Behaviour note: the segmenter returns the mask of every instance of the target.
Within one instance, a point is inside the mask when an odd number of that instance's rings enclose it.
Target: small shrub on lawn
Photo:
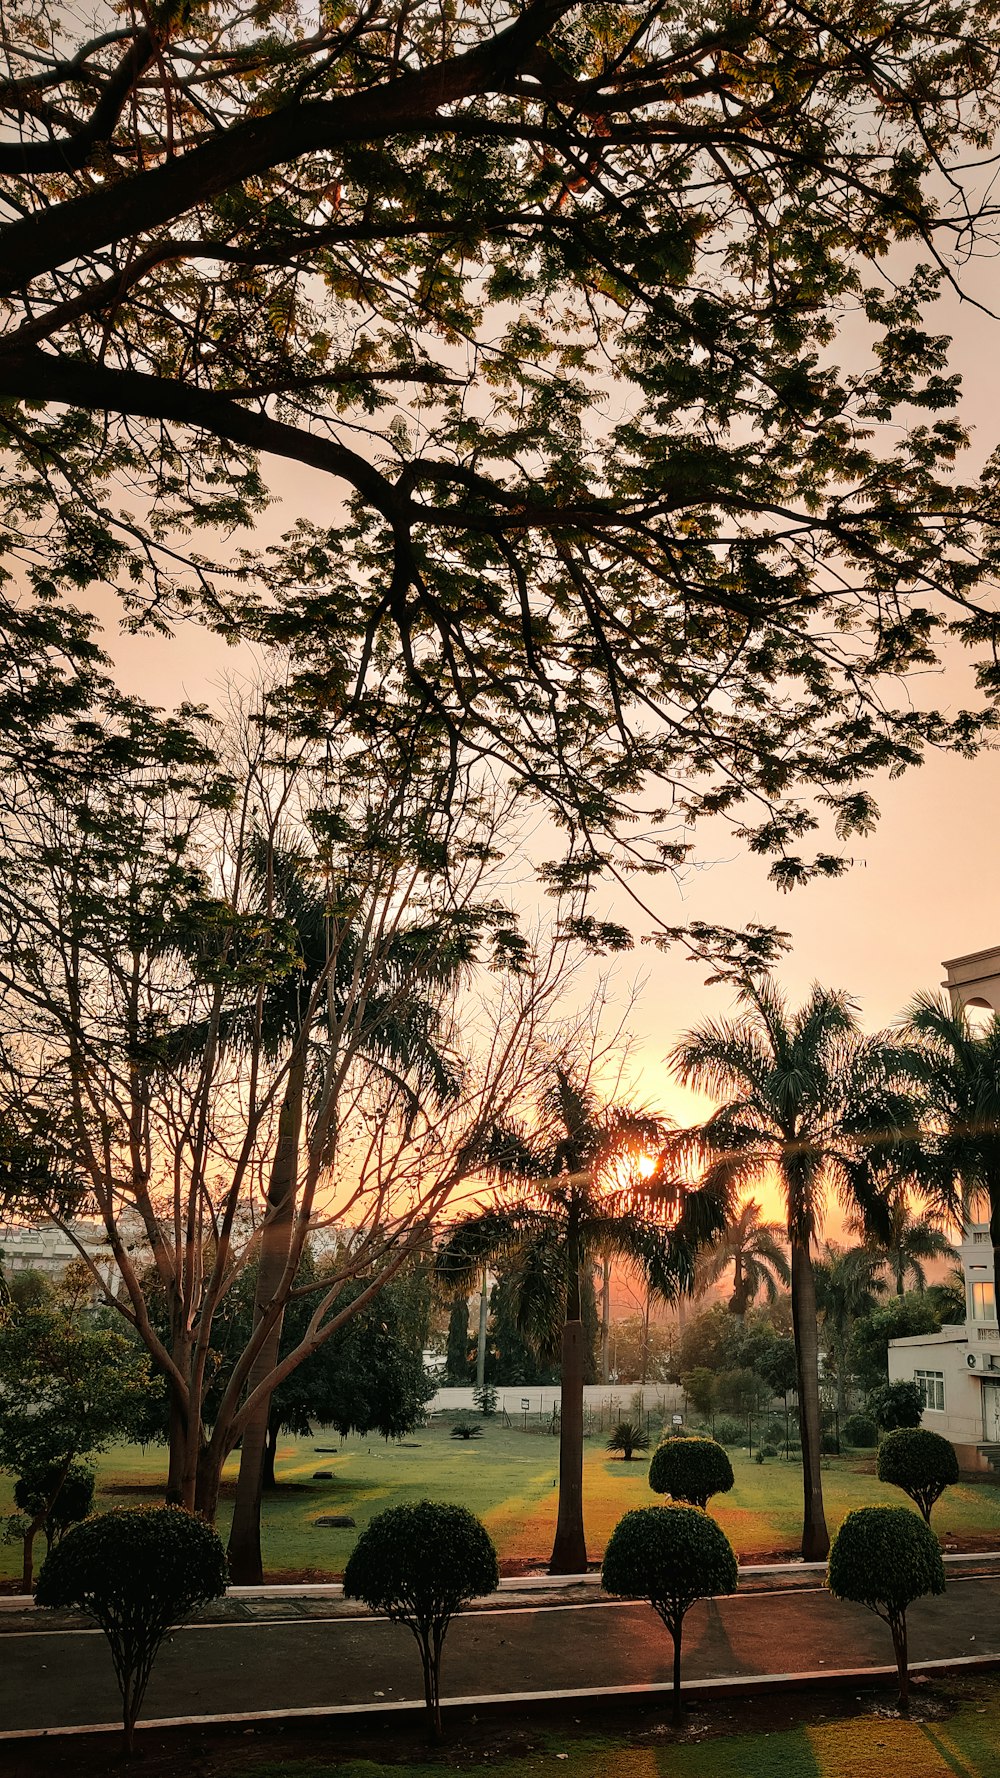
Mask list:
[[[928,1525],[906,1508],[882,1505],[853,1510],[844,1520],[831,1547],[826,1584],[837,1598],[863,1603],[889,1626],[896,1658],[901,1712],[908,1710],[907,1608],[917,1597],[944,1592],[945,1580],[940,1548]]]
[[[878,1479],[899,1488],[915,1502],[928,1526],[933,1506],[947,1487],[959,1481],[959,1465],[954,1447],[947,1439],[932,1431],[919,1427],[896,1429],[886,1433],[879,1446],[877,1462]]]
[[[778,1449],[775,1445],[768,1443],[758,1446],[758,1456],[762,1459],[774,1458],[778,1456]]]
[[[375,1516],[359,1538],[344,1571],[344,1596],[360,1599],[371,1608],[408,1627],[418,1643],[423,1671],[426,1704],[433,1738],[441,1736],[440,1675],[443,1640],[454,1615],[473,1598],[495,1591],[499,1581],[497,1551],[482,1523],[465,1507],[424,1502],[390,1508]]]
[[[680,1440],[667,1440],[654,1452],[649,1471],[649,1485],[654,1492],[668,1495],[674,1500],[692,1504],[704,1509],[713,1495],[731,1490],[734,1484],[734,1474],[730,1459],[721,1445],[712,1439],[692,1437]]]
[[[673,1639],[673,1710],[675,1724],[681,1720],[681,1654],[683,1619],[696,1599],[734,1592],[738,1583],[737,1559],[723,1531],[699,1506],[669,1505],[631,1510],[616,1525],[606,1549],[601,1575],[603,1590],[619,1596],[647,1598]]]
[[[636,1452],[648,1449],[649,1437],[641,1426],[630,1420],[621,1420],[607,1441],[606,1448],[611,1452],[621,1452],[625,1461],[632,1461]]]
[[[94,1616],[107,1638],[122,1697],[125,1750],[132,1752],[135,1725],[156,1656],[166,1632],[198,1605],[224,1594],[227,1577],[225,1552],[217,1532],[202,1520],[176,1507],[117,1508],[73,1526],[47,1556],[38,1578],[35,1603],[41,1607],[82,1609]]]
[[[462,1440],[467,1442],[482,1437],[483,1429],[481,1425],[470,1421],[461,1421],[453,1425],[450,1436],[454,1439]]]
[[[856,1413],[845,1418],[842,1428],[842,1438],[849,1447],[856,1449],[870,1449],[875,1447],[878,1441],[878,1429],[873,1416],[867,1413]]]
[[[868,1407],[879,1429],[883,1432],[903,1427],[914,1428],[920,1426],[923,1409],[923,1403],[919,1388],[913,1381],[897,1380],[883,1385],[869,1396]]]

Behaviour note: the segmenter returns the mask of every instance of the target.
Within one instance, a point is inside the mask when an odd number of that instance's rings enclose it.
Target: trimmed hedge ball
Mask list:
[[[654,1492],[668,1495],[674,1500],[692,1504],[704,1509],[713,1495],[730,1491],[734,1484],[734,1473],[728,1453],[716,1440],[703,1437],[690,1437],[681,1439],[670,1439],[661,1444],[654,1453],[649,1469],[649,1485]]]
[[[924,1428],[900,1428],[887,1433],[879,1445],[877,1461],[878,1479],[901,1489],[916,1503],[926,1523],[930,1523],[931,1509],[945,1489],[959,1481],[959,1469],[957,1455],[951,1442],[939,1434]]]
[[[892,1636],[898,1674],[900,1710],[907,1711],[909,1688],[906,1613],[911,1602],[928,1594],[942,1594],[946,1586],[940,1547],[927,1523],[902,1506],[877,1505],[850,1511],[839,1529],[830,1552],[827,1573],[827,1587],[838,1598],[864,1604],[887,1624]]]

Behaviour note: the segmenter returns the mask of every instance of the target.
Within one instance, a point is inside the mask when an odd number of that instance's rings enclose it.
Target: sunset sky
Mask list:
[[[875,1028],[896,1018],[916,989],[937,989],[942,978],[941,960],[1000,943],[1000,759],[994,750],[970,762],[946,756],[932,756],[921,770],[874,787],[884,815],[874,836],[851,843],[854,866],[845,878],[781,895],[766,881],[767,863],[747,856],[740,843],[722,831],[701,834],[701,863],[683,883],[653,885],[647,897],[669,924],[695,917],[737,926],[754,919],[787,928],[794,946],[779,972],[789,996],[800,997],[815,979],[857,995],[866,1024]],[[676,1034],[702,1018],[724,1012],[729,1002],[726,988],[704,986],[705,970],[676,954],[667,957],[641,946],[618,969],[623,1001],[632,980],[644,984],[632,1020],[638,1092],[683,1122],[698,1114],[699,1102],[668,1079],[663,1059]],[[164,706],[184,697],[216,703],[227,674],[252,671],[253,663],[194,625],[182,626],[173,639],[124,636],[117,632],[114,614],[107,608],[106,638],[123,685]],[[963,418],[975,428],[973,451],[959,469],[969,475],[1000,442],[1000,322],[953,297],[939,303],[930,326],[954,336],[952,365],[964,378]],[[328,519],[339,492],[327,479],[298,465],[268,464],[277,501],[261,525],[260,544],[273,540],[297,516]],[[957,653],[947,672],[915,686],[915,698],[954,707],[976,700],[967,660]],[[1000,301],[1000,279],[993,261],[974,267],[966,287],[985,302]],[[641,937],[646,922],[623,902],[607,906]]]

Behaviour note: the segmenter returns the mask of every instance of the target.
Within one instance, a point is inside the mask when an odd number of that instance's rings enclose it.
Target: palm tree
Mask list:
[[[889,1042],[860,1035],[855,1006],[844,994],[815,986],[803,1006],[794,1013],[768,978],[743,982],[738,994],[743,1013],[734,1020],[707,1023],[682,1038],[670,1059],[681,1079],[726,1100],[706,1122],[680,1139],[706,1166],[702,1185],[711,1191],[738,1189],[775,1175],[784,1193],[787,1237],[791,1248],[791,1302],[798,1377],[804,1496],[802,1555],[807,1560],[822,1560],[830,1547],[821,1494],[817,1303],[811,1251],[821,1227],[826,1199],[831,1188],[845,1204],[875,1218],[882,1202],[875,1182],[877,1167],[913,1118],[908,1096],[892,1090]]]
[[[500,1266],[515,1296],[519,1331],[543,1356],[561,1351],[561,1396],[558,1524],[550,1563],[551,1573],[578,1573],[586,1570],[587,1552],[582,1513],[584,1336],[581,1314],[581,1279],[597,1258],[612,1254],[668,1300],[692,1274],[696,1249],[723,1226],[727,1205],[725,1193],[704,1189],[688,1191],[658,1171],[642,1182],[634,1163],[638,1151],[661,1144],[664,1132],[662,1120],[627,1106],[600,1107],[592,1090],[559,1063],[530,1130],[509,1128],[495,1131],[485,1162],[504,1187],[495,1201],[451,1227],[438,1253],[438,1275],[447,1291],[466,1292],[485,1263]]]
[[[961,1218],[977,1202],[987,1210],[993,1257],[995,1300],[1000,1305],[1000,1015],[994,1014],[981,1028],[975,1029],[965,1008],[953,1008],[945,998],[920,993],[909,1007],[904,1028],[906,1074],[918,1092],[924,1126],[916,1167],[917,1180],[937,1215]]]
[[[829,1241],[825,1246],[824,1257],[814,1264],[818,1308],[823,1315],[823,1324],[836,1369],[838,1409],[842,1416],[846,1411],[847,1350],[855,1321],[871,1313],[887,1287],[881,1275],[884,1262],[871,1244],[844,1249]]]
[[[382,948],[371,991],[355,1012],[351,1011],[351,982],[364,959],[355,934],[349,929],[340,941],[331,973],[329,999],[310,1030],[305,1023],[316,983],[329,964],[330,930],[328,902],[312,877],[308,860],[293,849],[276,846],[262,838],[251,848],[250,867],[260,898],[285,918],[298,954],[298,966],[267,986],[260,1013],[265,1044],[272,1053],[290,1056],[279,1113],[278,1138],[266,1190],[266,1212],[261,1225],[254,1316],[255,1324],[263,1317],[285,1274],[295,1210],[301,1130],[309,1099],[310,1071],[324,1043],[323,1015],[338,1021],[354,1016],[358,1051],[387,1077],[405,1100],[414,1105],[424,1096],[441,1108],[460,1088],[456,1068],[440,1043],[440,1016],[434,989],[459,973],[469,960],[468,939],[427,942],[432,935],[404,925]],[[244,1427],[228,1556],[231,1578],[242,1584],[259,1584],[262,1577],[260,1523],[270,1401],[265,1396]],[[284,1318],[279,1316],[253,1364],[245,1390],[249,1396],[276,1366]],[[413,946],[424,941],[427,981],[427,996],[399,992],[412,976]],[[240,1044],[243,1027],[236,1019],[221,1035],[223,1043]]]
[[[732,1266],[733,1288],[728,1307],[741,1320],[750,1306],[762,1293],[770,1305],[777,1300],[780,1288],[789,1286],[790,1272],[785,1252],[785,1232],[779,1224],[762,1222],[760,1202],[750,1197],[740,1205],[736,1214],[698,1261],[695,1276],[695,1292],[699,1295],[711,1288]]]
[[[891,1198],[888,1208],[890,1227],[885,1239],[875,1243],[876,1251],[882,1255],[882,1263],[891,1276],[897,1297],[904,1295],[908,1283],[922,1293],[927,1287],[925,1263],[941,1259],[958,1260],[957,1251],[942,1232],[923,1219],[912,1215],[904,1193],[896,1189]],[[860,1232],[859,1226],[855,1224],[855,1232]]]

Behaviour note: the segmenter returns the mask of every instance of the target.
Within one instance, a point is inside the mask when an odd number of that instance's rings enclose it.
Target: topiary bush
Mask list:
[[[722,1529],[700,1507],[674,1504],[631,1510],[618,1522],[607,1545],[601,1574],[603,1590],[618,1596],[647,1598],[673,1639],[673,1710],[675,1723],[679,1723],[681,1710],[681,1648],[684,1615],[696,1599],[734,1592],[739,1581],[736,1557]]]
[[[906,1616],[907,1607],[920,1596],[943,1593],[946,1581],[939,1546],[928,1525],[904,1507],[878,1505],[854,1510],[847,1515],[833,1541],[827,1571],[827,1586],[836,1597],[865,1604],[890,1627],[897,1666],[900,1710],[907,1711],[909,1691]]]
[[[606,1448],[611,1452],[621,1452],[625,1461],[632,1461],[636,1451],[645,1451],[649,1445],[649,1438],[644,1429],[633,1421],[621,1420],[607,1441]]]
[[[422,1502],[390,1508],[375,1516],[357,1541],[344,1573],[344,1596],[360,1599],[371,1608],[408,1627],[417,1641],[422,1663],[426,1702],[432,1738],[441,1734],[440,1673],[443,1640],[453,1616],[471,1599],[495,1591],[500,1578],[495,1546],[479,1519],[462,1506]]]
[[[902,1489],[915,1503],[929,1526],[932,1508],[947,1486],[956,1484],[960,1478],[956,1452],[950,1441],[935,1432],[919,1427],[894,1429],[886,1434],[879,1445],[877,1464],[878,1479]]]
[[[654,1492],[668,1495],[674,1500],[693,1504],[705,1509],[710,1498],[719,1493],[731,1490],[734,1484],[734,1475],[731,1462],[725,1450],[716,1440],[702,1437],[690,1437],[684,1439],[664,1441],[654,1453],[649,1469],[649,1485]]]
[[[872,1415],[868,1413],[857,1413],[845,1417],[842,1428],[843,1441],[850,1447],[856,1449],[867,1449],[874,1448],[878,1441],[878,1428]]]
[[[902,1427],[918,1427],[921,1423],[923,1403],[918,1385],[911,1381],[898,1380],[884,1384],[868,1397],[868,1407],[880,1430],[887,1431]]]
[[[95,1472],[83,1462],[45,1464],[24,1473],[15,1482],[14,1501],[21,1518],[10,1525],[21,1537],[23,1546],[22,1567],[22,1592],[31,1591],[34,1541],[39,1531],[43,1531],[47,1553],[70,1526],[86,1518],[92,1509],[95,1489]]]
[[[720,1416],[714,1422],[714,1440],[723,1446],[740,1447],[747,1444],[747,1422],[732,1417]]]
[[[135,1724],[159,1647],[167,1631],[198,1605],[224,1594],[227,1577],[225,1553],[217,1532],[205,1522],[176,1507],[117,1508],[73,1526],[47,1556],[37,1580],[36,1604],[43,1607],[84,1609],[94,1617],[106,1635],[122,1697],[126,1752],[132,1752]]]

